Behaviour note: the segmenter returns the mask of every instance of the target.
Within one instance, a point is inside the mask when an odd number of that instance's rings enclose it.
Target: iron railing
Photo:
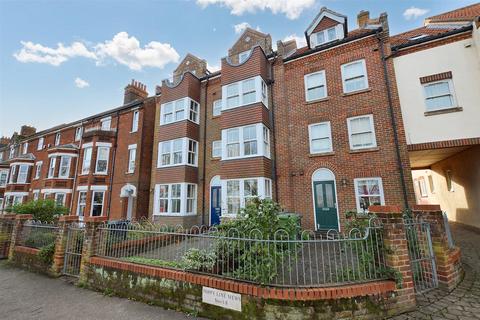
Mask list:
[[[258,230],[252,230],[246,235],[235,229],[226,230],[221,227],[194,227],[188,230],[179,227],[175,228],[147,223],[127,223],[105,224],[99,228],[96,238],[96,256],[121,260],[129,262],[185,270],[268,285],[288,287],[300,287],[324,286],[389,278],[385,262],[382,229],[376,219],[372,219],[365,230],[353,229],[347,234],[342,234],[332,230],[322,234],[306,230],[297,234],[290,234],[285,230],[277,230],[271,238],[266,237]]]
[[[27,221],[23,226],[19,237],[17,241],[17,245],[40,249],[41,248],[54,244],[56,239],[58,228],[56,225],[37,221]]]
[[[82,255],[83,246],[85,235],[85,229],[82,223],[74,223],[69,226],[67,230],[67,239],[65,248],[65,252],[63,274],[74,276],[78,276],[80,272],[81,261]]]
[[[14,225],[14,221],[10,220],[4,220],[0,221],[0,259],[4,259],[8,257],[8,253],[9,251],[12,234],[13,229]]]

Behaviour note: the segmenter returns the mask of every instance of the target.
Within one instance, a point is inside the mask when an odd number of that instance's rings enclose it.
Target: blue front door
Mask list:
[[[210,224],[212,225],[216,225],[220,223],[221,209],[221,187],[219,186],[213,186],[215,187],[211,187],[211,207]]]

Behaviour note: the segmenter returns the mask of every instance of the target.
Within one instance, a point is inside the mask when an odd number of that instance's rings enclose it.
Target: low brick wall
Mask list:
[[[52,275],[51,270],[51,265],[45,263],[38,257],[39,249],[21,246],[15,246],[14,251],[15,253],[10,260],[10,263],[16,266],[27,269],[27,270],[39,273],[47,274],[48,275]]]
[[[80,283],[97,290],[150,303],[200,316],[216,319],[278,319],[331,319],[335,318],[348,319],[380,319],[392,313],[392,307],[397,302],[394,294],[395,286],[394,281],[377,281],[368,283],[334,287],[318,288],[299,288],[295,289],[283,288],[262,287],[251,284],[204,275],[158,267],[148,266],[91,256],[85,276]],[[208,304],[202,302],[202,286],[241,294],[242,312],[231,310]]]

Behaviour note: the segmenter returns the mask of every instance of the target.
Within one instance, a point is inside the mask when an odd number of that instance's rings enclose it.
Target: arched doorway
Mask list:
[[[312,188],[315,228],[317,230],[325,230],[332,229],[339,230],[339,222],[335,176],[331,170],[324,168],[319,168],[312,175]]]
[[[123,217],[128,220],[132,220],[133,216],[133,203],[134,199],[133,198],[137,196],[137,191],[135,186],[131,184],[125,184],[121,189],[120,193],[120,197],[125,198],[126,202],[124,202],[123,211]]]
[[[221,211],[221,183],[220,176],[215,176],[211,179],[210,184],[210,217],[209,221],[210,221],[209,225],[215,225],[220,223]]]

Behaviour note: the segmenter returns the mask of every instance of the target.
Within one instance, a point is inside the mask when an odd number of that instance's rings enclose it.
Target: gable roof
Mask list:
[[[344,34],[346,37],[348,33],[347,20],[347,16],[341,14],[329,9],[326,7],[322,7],[317,15],[310,24],[307,28],[304,33],[306,38],[308,48],[309,46],[310,48],[310,36],[315,29],[317,25],[321,22],[324,17],[327,17],[340,23],[343,24],[344,30]]]
[[[238,38],[235,42],[231,47],[232,48],[234,47],[240,42],[244,35],[248,34],[252,34],[263,38],[267,37],[271,36],[270,35],[254,29],[250,27],[246,27],[245,29]]]
[[[473,21],[476,17],[480,16],[480,3],[476,3],[468,6],[450,11],[426,18],[425,21],[426,24],[430,23],[447,22],[469,21]]]

